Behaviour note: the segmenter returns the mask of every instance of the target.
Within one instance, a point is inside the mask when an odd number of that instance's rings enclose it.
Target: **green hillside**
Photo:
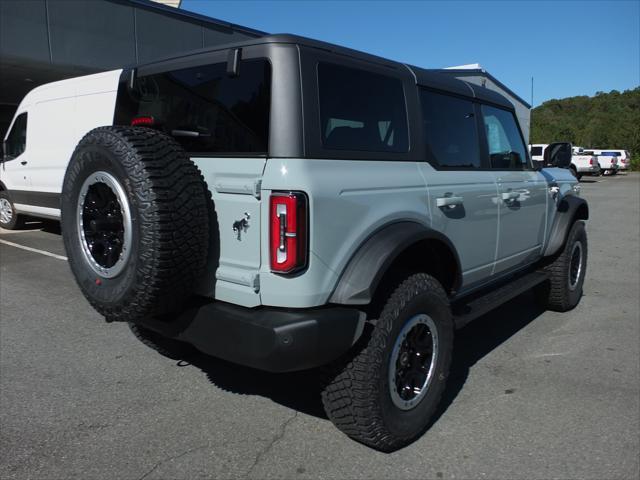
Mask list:
[[[632,90],[621,92],[614,90],[608,93],[598,92],[594,97],[580,96],[548,101],[532,110],[531,127],[531,143],[550,143],[554,141],[569,141],[575,145],[587,148],[616,148],[630,151],[635,161],[636,170],[639,165],[640,151],[640,86]]]

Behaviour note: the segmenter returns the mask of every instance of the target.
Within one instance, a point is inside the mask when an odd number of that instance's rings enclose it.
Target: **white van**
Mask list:
[[[76,145],[87,132],[96,127],[113,123],[113,114],[121,70],[115,70],[56,82],[37,87],[26,95],[18,109],[4,139],[2,162],[0,169],[0,226],[9,229],[18,227],[26,216],[55,219],[60,219],[60,196],[66,167]]]

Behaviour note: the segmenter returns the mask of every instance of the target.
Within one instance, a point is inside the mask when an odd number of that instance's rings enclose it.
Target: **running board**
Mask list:
[[[540,272],[532,272],[520,277],[509,281],[505,284],[495,289],[489,291],[483,294],[472,294],[453,303],[453,315],[456,328],[460,328],[475,319],[485,314],[530,289],[548,280],[548,275]]]

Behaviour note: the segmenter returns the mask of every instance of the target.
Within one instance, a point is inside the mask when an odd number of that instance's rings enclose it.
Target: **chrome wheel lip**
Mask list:
[[[431,317],[425,314],[417,314],[409,319],[405,324],[395,340],[394,346],[390,357],[388,371],[388,381],[390,394],[393,404],[401,410],[410,410],[416,407],[424,397],[428,391],[434,376],[438,357],[439,345],[437,328],[435,323]],[[418,394],[414,397],[408,400],[401,398],[396,385],[396,366],[402,345],[404,341],[413,328],[421,324],[426,326],[429,330],[431,334],[432,344],[432,351],[429,368],[424,382]]]
[[[570,290],[574,292],[577,287],[581,277],[583,268],[583,250],[581,241],[576,241],[573,245],[571,250],[569,266],[568,273],[568,285]],[[573,263],[577,260],[577,266]],[[574,267],[576,267],[575,274],[574,273]]]
[[[115,177],[110,173],[103,171],[96,171],[87,177],[80,190],[77,208],[77,228],[82,251],[84,259],[95,273],[104,278],[113,278],[120,274],[125,267],[131,254],[132,236],[132,222],[129,202],[125,190]],[[97,262],[90,251],[88,243],[85,237],[83,214],[85,199],[90,187],[98,183],[102,183],[109,187],[115,195],[121,210],[124,229],[124,234],[122,250],[118,259],[114,265],[110,267],[104,267]]]
[[[0,222],[6,225],[10,223],[13,218],[13,208],[10,202],[5,198],[0,198]]]

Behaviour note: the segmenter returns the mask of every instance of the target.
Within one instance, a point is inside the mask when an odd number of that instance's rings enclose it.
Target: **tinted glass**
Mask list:
[[[531,155],[534,156],[542,156],[543,154],[543,148],[538,146],[536,147],[532,147],[531,150]]]
[[[527,159],[525,146],[519,131],[514,115],[508,111],[492,107],[486,105],[482,105],[482,109],[485,128],[491,165],[495,169],[523,169],[527,167]]]
[[[20,155],[25,151],[26,147],[27,121],[27,113],[21,113],[16,119],[9,134],[8,135],[5,144],[5,153],[10,158],[14,158]]]
[[[438,167],[475,168],[480,167],[480,159],[477,128],[474,110],[474,105],[471,101],[429,91],[421,90],[421,100],[423,113],[424,129],[428,158],[431,163]]]
[[[607,151],[600,154],[603,156],[614,156],[616,157],[620,155],[618,152],[611,152]]]
[[[240,64],[238,77],[227,76],[225,63],[195,67],[137,78],[133,90],[128,92],[131,103],[128,109],[132,119],[138,116],[152,116],[156,127],[175,137],[188,152],[232,154],[251,153],[266,154],[268,149],[271,71],[269,62],[262,60],[244,60]]]
[[[344,150],[386,152],[406,152],[408,148],[408,135],[407,120],[403,88],[400,80],[387,76],[327,63],[318,63],[318,76],[322,143],[325,148]]]

